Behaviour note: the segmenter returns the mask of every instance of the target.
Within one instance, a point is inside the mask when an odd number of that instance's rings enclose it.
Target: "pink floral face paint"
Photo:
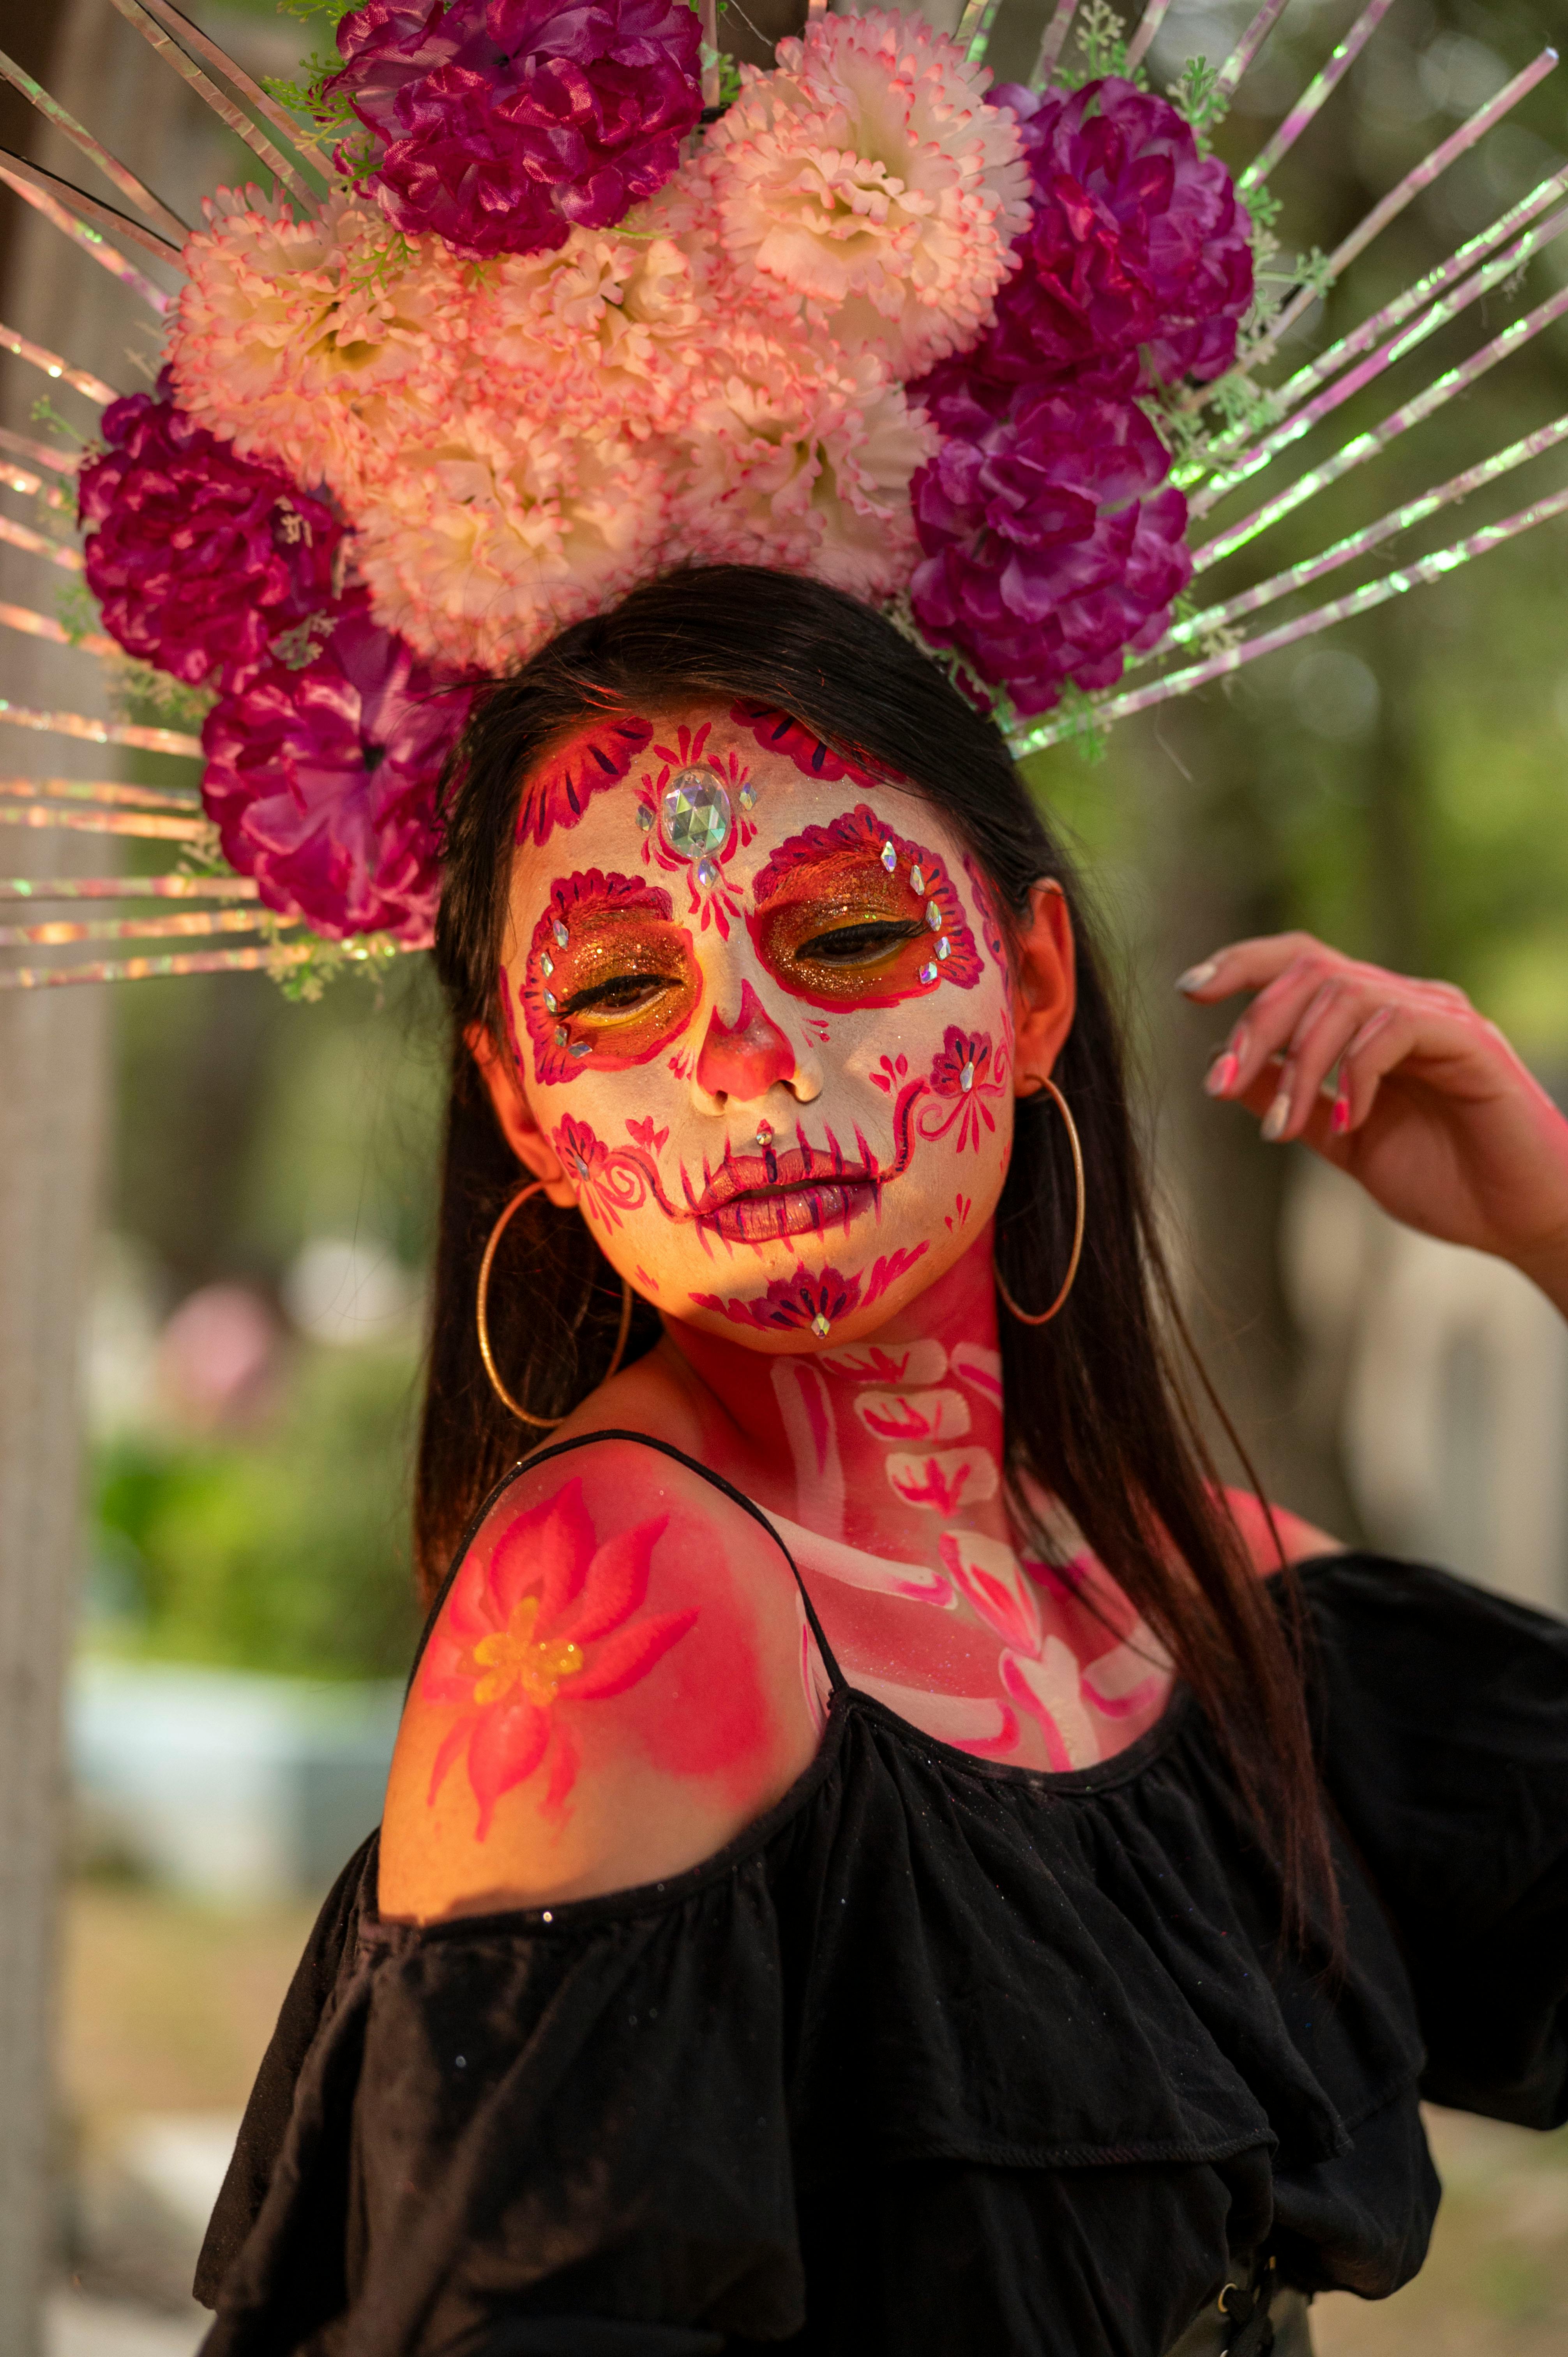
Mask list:
[[[983,946],[996,922],[959,839],[919,795],[825,747],[796,723],[760,705],[655,715],[621,778],[581,791],[583,746],[571,746],[572,827],[542,844],[528,831],[516,854],[506,983],[518,1009],[529,1103],[611,1262],[665,1313],[772,1351],[809,1350],[870,1333],[956,1259],[995,1207],[1011,1141],[1010,982],[1004,960]],[[630,738],[604,752],[612,767]]]

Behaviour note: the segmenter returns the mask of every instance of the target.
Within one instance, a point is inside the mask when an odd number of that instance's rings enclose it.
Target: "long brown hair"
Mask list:
[[[1283,1620],[1251,1567],[1179,1368],[1203,1380],[1178,1310],[1129,1108],[1122,1049],[1091,913],[1073,870],[1021,781],[999,733],[888,620],[833,588],[765,570],[714,566],[672,574],[564,632],[480,702],[444,789],[445,877],[435,953],[454,1020],[454,1058],[426,1397],[417,1476],[415,1545],[427,1594],[434,1594],[477,1502],[540,1434],[521,1435],[491,1390],[476,1344],[473,1311],[478,1266],[490,1226],[520,1178],[462,1038],[477,1023],[503,1043],[497,996],[521,788],[531,765],[561,731],[594,712],[753,698],[792,716],[828,744],[902,780],[944,816],[991,883],[1006,926],[1018,923],[1036,879],[1054,877],[1069,904],[1077,937],[1078,1014],[1054,1069],[1080,1135],[1090,1213],[1078,1279],[1064,1310],[1045,1329],[1002,1318],[1007,1475],[1022,1527],[1031,1527],[1025,1480],[1058,1496],[1171,1654],[1212,1725],[1244,1802],[1282,1866],[1287,1928],[1333,1920],[1333,1889],[1295,1649],[1298,1640],[1288,1574]],[[581,1218],[535,1198],[508,1229],[504,1279],[492,1289],[491,1331],[512,1386],[540,1415],[562,1414],[603,1377],[613,1345],[620,1286]],[[1014,1299],[1041,1306],[1054,1296],[1071,1236],[1076,1186],[1060,1119],[1046,1097],[1019,1101],[1015,1150],[997,1214],[996,1259]],[[657,1316],[639,1303],[630,1356],[658,1338]]]

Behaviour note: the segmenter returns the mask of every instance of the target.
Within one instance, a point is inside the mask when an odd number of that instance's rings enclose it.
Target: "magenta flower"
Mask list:
[[[84,550],[85,576],[110,634],[130,653],[195,686],[242,689],[267,665],[274,640],[307,619],[336,607],[331,578],[343,528],[330,509],[270,466],[242,457],[166,399],[166,372],[156,396],[139,393],[110,404],[102,421],[107,449],[83,466],[79,485],[79,517],[91,530]]]
[[[317,658],[304,671],[272,662],[243,692],[224,697],[208,716],[202,736],[208,760],[202,794],[231,866],[256,877],[264,904],[332,939],[382,930],[413,947],[429,944],[438,896],[435,785],[466,715],[469,691],[441,684],[401,639],[379,628],[357,600],[341,619]]]
[[[924,557],[910,584],[913,610],[928,639],[959,650],[983,679],[1004,688],[1020,714],[1052,707],[1069,680],[1085,690],[1111,685],[1121,674],[1125,650],[1152,646],[1168,623],[1170,602],[1190,577],[1186,502],[1178,490],[1161,488],[1170,461],[1156,432],[1136,404],[1063,384],[1010,389],[964,382],[961,363],[934,374],[919,393],[946,436],[936,458],[915,479],[913,505]]]
[[[346,65],[326,87],[342,92],[377,144],[366,182],[394,225],[409,233],[434,232],[468,257],[534,253],[559,247],[572,225],[607,229],[659,189],[677,168],[680,140],[696,125],[701,111],[698,17],[682,0],[369,0],[340,21],[336,38]]]
[[[970,366],[1013,382],[1101,365],[1141,348],[1148,378],[1165,384],[1186,374],[1207,382],[1234,360],[1238,322],[1252,297],[1253,272],[1248,222],[1222,162],[1200,157],[1188,125],[1170,103],[1112,76],[1066,94],[1005,86],[991,95],[1016,114],[1033,176],[1033,219],[1015,245],[1021,265],[997,296],[995,325],[970,358]]]

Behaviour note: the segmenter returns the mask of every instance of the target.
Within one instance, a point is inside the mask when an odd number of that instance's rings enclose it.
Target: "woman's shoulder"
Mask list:
[[[1280,1569],[1283,1564],[1294,1565],[1320,1557],[1337,1555],[1347,1552],[1345,1544],[1277,1502],[1266,1503],[1252,1491],[1232,1487],[1224,1492],[1227,1508],[1259,1576],[1265,1578]]]
[[[668,1878],[714,1854],[779,1799],[811,1760],[819,1727],[802,1608],[787,1559],[747,1509],[634,1425],[573,1431],[524,1466],[496,1493],[447,1582],[412,1681],[389,1783],[381,1848],[381,1912],[417,1920],[545,1904]],[[639,1405],[636,1392],[595,1404],[628,1418]]]

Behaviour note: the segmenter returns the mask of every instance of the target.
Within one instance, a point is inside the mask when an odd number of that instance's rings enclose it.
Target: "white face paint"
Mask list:
[[[856,770],[777,714],[737,705],[650,719],[624,715],[583,730],[539,767],[524,791],[501,992],[529,1105],[611,1264],[664,1313],[769,1352],[838,1348],[871,1334],[961,1257],[992,1215],[1005,1176],[1013,1129],[1011,988],[990,894],[956,835],[921,798]]]

